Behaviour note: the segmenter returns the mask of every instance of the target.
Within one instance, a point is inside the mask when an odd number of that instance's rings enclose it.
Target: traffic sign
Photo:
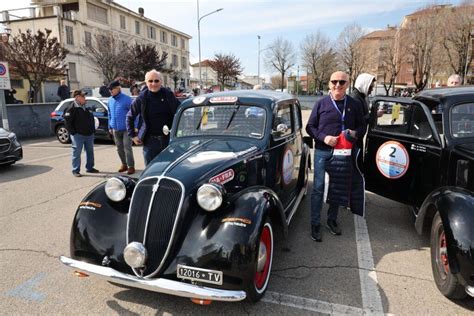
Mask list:
[[[11,89],[10,78],[10,76],[7,62],[0,61],[0,89],[7,90]]]

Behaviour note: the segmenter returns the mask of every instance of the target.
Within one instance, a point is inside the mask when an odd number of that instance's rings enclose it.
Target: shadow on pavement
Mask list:
[[[5,183],[16,180],[23,179],[38,175],[49,171],[53,168],[49,166],[39,165],[27,165],[19,163],[11,166],[0,166],[0,183]]]

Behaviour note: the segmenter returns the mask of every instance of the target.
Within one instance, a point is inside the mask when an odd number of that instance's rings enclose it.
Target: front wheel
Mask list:
[[[247,292],[249,301],[255,302],[259,301],[263,296],[267,288],[271,270],[272,265],[273,251],[273,231],[271,222],[269,218],[267,218],[264,224],[259,238],[258,245],[258,254],[255,266],[255,271],[253,281],[249,286],[249,290]]]
[[[456,275],[452,273],[449,264],[447,248],[448,248],[446,236],[441,218],[437,212],[433,220],[431,231],[431,262],[434,279],[438,288],[443,295],[451,299],[463,299],[466,295],[464,288],[460,283]]]

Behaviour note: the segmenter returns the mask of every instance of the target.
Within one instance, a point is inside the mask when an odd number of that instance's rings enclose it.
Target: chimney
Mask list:
[[[143,18],[144,14],[144,10],[141,6],[140,8],[139,6],[138,11],[141,17],[142,16]]]

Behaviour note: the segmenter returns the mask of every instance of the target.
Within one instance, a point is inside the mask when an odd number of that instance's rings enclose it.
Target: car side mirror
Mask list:
[[[164,125],[162,129],[162,131],[165,136],[169,135],[170,131],[169,127],[166,125]]]
[[[276,130],[273,130],[272,133],[273,137],[279,138],[277,137],[279,137],[283,134],[287,132],[288,128],[287,124],[281,123],[277,125]]]

